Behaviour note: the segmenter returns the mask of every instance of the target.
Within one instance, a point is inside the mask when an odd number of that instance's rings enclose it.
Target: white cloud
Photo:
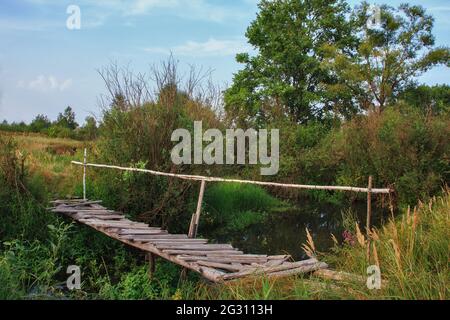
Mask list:
[[[67,79],[63,79],[59,81],[55,76],[51,75],[47,76],[43,75],[39,75],[34,79],[28,82],[21,80],[19,81],[17,86],[20,88],[26,88],[37,91],[44,92],[57,91],[62,92],[66,90],[71,86],[73,81],[69,78]]]
[[[124,12],[128,15],[139,15],[148,13],[151,9],[158,8],[177,8],[180,4],[180,0],[137,0],[133,1],[129,1],[128,6]]]
[[[188,41],[183,44],[171,48],[153,47],[145,48],[144,50],[149,53],[168,54],[171,52],[178,56],[225,56],[234,55],[238,53],[251,51],[251,47],[243,39],[223,40],[218,40],[214,38],[211,38],[204,42]]]
[[[225,4],[214,3],[214,1],[204,0],[106,0],[78,0],[76,4],[80,6],[83,16],[84,21],[85,17],[89,19],[97,20],[99,15],[102,22],[105,17],[109,17],[111,14],[120,15],[128,17],[135,16],[151,15],[162,10],[167,14],[187,19],[212,21],[215,22],[221,22],[238,19],[247,18],[252,13],[250,9],[255,6],[255,0],[231,1]],[[60,1],[50,0],[27,0],[29,3],[40,6],[45,5],[61,6]],[[102,23],[91,23],[94,27]]]

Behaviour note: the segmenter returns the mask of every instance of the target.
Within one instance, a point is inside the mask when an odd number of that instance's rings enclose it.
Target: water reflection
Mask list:
[[[236,247],[250,253],[275,255],[282,254],[290,254],[296,259],[305,259],[306,256],[301,248],[302,244],[306,243],[306,228],[308,228],[315,242],[316,249],[321,252],[326,252],[333,244],[330,234],[334,234],[339,241],[342,241],[343,226],[342,211],[349,208],[350,204],[346,206],[325,205],[321,205],[305,202],[293,209],[282,212],[272,212],[261,222],[254,224],[239,232],[229,232],[225,235],[217,235],[214,231],[206,232],[208,237],[216,240],[222,243],[230,242]],[[366,208],[364,203],[350,205],[352,209],[356,214],[363,227],[365,226],[365,222]],[[378,226],[382,218],[386,216],[386,212],[380,209],[375,209],[373,213],[373,225]]]

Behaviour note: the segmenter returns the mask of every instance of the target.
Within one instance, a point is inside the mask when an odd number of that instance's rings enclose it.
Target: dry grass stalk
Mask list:
[[[356,223],[356,232],[357,240],[359,244],[361,247],[365,247],[366,246],[366,242],[365,237],[362,233],[359,227],[358,223]]]
[[[316,256],[316,250],[314,242],[312,237],[307,227],[306,229],[307,236],[307,240],[306,244],[303,244],[302,247],[307,256],[311,258]]]

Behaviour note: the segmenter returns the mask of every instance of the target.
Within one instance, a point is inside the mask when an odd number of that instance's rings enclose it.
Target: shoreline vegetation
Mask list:
[[[107,90],[98,119],[89,116],[81,127],[72,108],[68,107],[53,122],[45,115],[38,115],[30,124],[1,122],[0,128],[0,299],[368,299],[449,299],[450,197],[448,186],[450,179],[450,87],[446,84],[431,86],[418,83],[418,77],[434,66],[449,66],[449,48],[434,46],[433,19],[422,6],[402,5],[397,8],[381,5],[381,25],[375,29],[366,29],[370,6],[364,1],[353,9],[343,0],[323,2],[304,0],[269,1],[261,0],[256,17],[246,32],[247,41],[257,49],[253,56],[244,52],[235,57],[243,68],[234,75],[232,85],[224,90],[208,80],[210,75],[192,66],[186,77],[180,76],[179,66],[173,55],[145,75],[112,63],[99,71]],[[183,282],[180,267],[158,259],[152,280],[148,276],[148,265],[143,254],[94,231],[52,214],[47,209],[51,200],[83,195],[80,167],[70,164],[83,159],[83,149],[88,148],[89,162],[188,175],[200,175],[305,185],[366,186],[368,177],[373,175],[373,186],[396,190],[392,195],[372,195],[372,207],[381,212],[371,230],[365,231],[365,217],[356,206],[366,201],[365,194],[319,190],[291,190],[264,186],[209,183],[205,191],[198,236],[217,239],[233,235],[243,242],[248,241],[253,227],[251,243],[270,247],[274,239],[256,227],[265,225],[275,230],[280,224],[274,217],[285,215],[298,207],[304,211],[287,221],[291,231],[299,236],[294,244],[282,229],[277,233],[278,251],[291,246],[330,265],[331,269],[355,275],[342,281],[324,279],[327,275],[314,274],[280,279],[253,278],[233,283],[210,285],[191,272]],[[87,199],[103,200],[103,206],[125,213],[129,219],[164,228],[173,234],[185,233],[197,206],[199,188],[195,183],[137,172],[121,172],[91,168],[87,172]],[[202,121],[203,130],[216,129],[223,134],[230,128],[280,130],[279,169],[277,176],[260,177],[261,165],[176,165],[171,162],[172,132],[181,128],[193,134],[195,121]],[[374,265],[381,269],[382,286],[381,290],[369,290],[361,278],[367,278],[367,268]],[[81,266],[81,290],[70,291],[66,289],[67,269],[71,265]],[[343,210],[328,214],[320,208],[332,205]]]
[[[416,208],[405,208],[396,210],[393,217],[382,226],[373,230],[368,239],[363,230],[364,222],[359,223],[353,214],[345,214],[345,228],[349,231],[351,240],[345,239],[338,242],[339,235],[332,235],[336,245],[325,252],[313,252],[318,258],[328,263],[333,269],[365,277],[367,267],[374,264],[380,266],[384,285],[382,290],[368,290],[362,281],[333,281],[311,276],[276,279],[255,278],[224,285],[207,285],[195,275],[190,275],[186,282],[179,282],[179,269],[165,262],[158,262],[154,281],[149,281],[146,263],[138,254],[90,231],[50,214],[45,210],[46,202],[52,198],[50,188],[60,188],[70,194],[80,193],[80,171],[70,165],[70,161],[81,157],[83,145],[71,140],[53,139],[38,135],[14,135],[0,133],[3,149],[11,148],[9,156],[2,152],[2,165],[14,163],[21,169],[19,157],[25,149],[30,151],[27,157],[24,182],[26,193],[17,194],[21,184],[12,187],[6,203],[3,192],[2,203],[14,215],[10,217],[2,216],[2,225],[15,226],[1,232],[2,242],[2,254],[0,258],[0,275],[3,283],[10,283],[0,292],[3,298],[38,299],[57,299],[61,298],[92,299],[448,299],[448,252],[450,199],[448,190],[441,189],[440,196],[433,197],[425,203],[420,202]],[[256,186],[248,191],[240,190],[241,200],[228,204],[229,200],[234,198],[236,185],[216,184],[206,196],[206,219],[219,224],[225,233],[227,229],[245,231],[246,227],[264,218],[267,207],[276,212],[288,209],[292,204],[292,198],[282,201],[268,198],[263,189]],[[104,250],[103,246],[114,249],[111,262],[93,259],[84,274],[90,274],[83,284],[90,289],[76,293],[68,292],[64,287],[65,271],[60,268],[80,254],[75,260],[82,265]],[[88,235],[99,242],[88,246],[83,238]],[[65,154],[54,153],[54,148],[59,149],[65,144]],[[314,251],[314,238],[306,245]],[[20,170],[15,171],[19,178],[24,177]],[[43,176],[48,189],[42,189]],[[223,209],[215,213],[211,206]],[[370,256],[367,260],[367,246],[370,246]],[[72,154],[71,146],[79,148]],[[60,173],[70,180],[60,179]],[[66,185],[76,181],[75,185]],[[102,260],[107,258],[102,254]]]

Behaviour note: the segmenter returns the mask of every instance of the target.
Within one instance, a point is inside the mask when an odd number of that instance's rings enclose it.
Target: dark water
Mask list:
[[[324,253],[334,245],[330,234],[334,234],[339,241],[342,241],[342,234],[344,230],[343,224],[342,211],[347,209],[351,206],[352,210],[358,218],[361,227],[365,227],[366,215],[366,204],[360,203],[345,206],[323,205],[319,205],[308,202],[298,204],[295,208],[282,212],[271,212],[264,221],[251,225],[242,231],[225,235],[215,236],[213,232],[209,236],[221,242],[230,242],[237,248],[241,249],[247,253],[276,255],[283,254],[289,254],[296,259],[304,259],[306,257],[301,247],[307,241],[306,234],[306,228],[308,228],[313,238],[317,250]],[[372,223],[375,226],[380,225],[382,219],[386,217],[387,212],[384,210],[373,208]]]

